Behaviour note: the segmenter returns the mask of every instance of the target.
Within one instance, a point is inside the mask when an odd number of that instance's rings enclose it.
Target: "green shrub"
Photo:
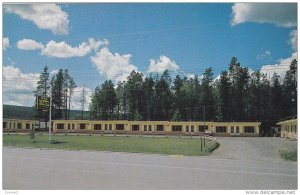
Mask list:
[[[281,157],[282,158],[286,160],[295,161],[297,161],[297,149],[293,149],[295,150],[283,150],[279,152],[279,153]]]

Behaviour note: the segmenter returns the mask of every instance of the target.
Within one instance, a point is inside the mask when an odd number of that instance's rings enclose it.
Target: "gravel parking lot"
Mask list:
[[[217,140],[220,144],[220,146],[217,150],[212,153],[211,158],[219,158],[239,160],[267,161],[278,162],[286,161],[279,156],[279,150],[292,150],[297,148],[297,141],[293,141],[286,139],[275,137],[218,137]]]

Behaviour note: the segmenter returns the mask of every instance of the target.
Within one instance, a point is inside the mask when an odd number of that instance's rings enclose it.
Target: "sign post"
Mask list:
[[[45,112],[49,111],[49,124],[50,122],[49,127],[49,142],[51,142],[51,97],[37,96],[36,97],[36,109],[37,107],[38,111],[42,111]],[[50,89],[50,95],[51,93],[51,87]]]

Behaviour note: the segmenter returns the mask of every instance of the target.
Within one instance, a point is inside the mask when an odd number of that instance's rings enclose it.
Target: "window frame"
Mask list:
[[[164,125],[160,124],[159,124],[157,125],[156,126],[156,130],[159,131],[164,131]]]
[[[94,130],[102,130],[102,125],[100,124],[94,124]]]
[[[64,123],[57,123],[56,128],[59,130],[63,130],[64,128]]]
[[[182,132],[182,125],[172,125],[172,132]]]
[[[244,126],[244,133],[255,133],[255,126]],[[250,127],[251,130],[249,130]]]
[[[125,125],[123,124],[116,124],[116,130],[121,130],[121,131],[125,130]],[[118,127],[123,127],[121,128]]]
[[[227,126],[216,126],[216,133],[227,133]],[[221,131],[220,132],[220,130],[221,130]]]
[[[131,130],[134,131],[139,131],[139,125],[132,125]]]
[[[88,124],[84,123],[79,123],[79,129],[82,130],[86,130],[86,125]],[[81,127],[85,126],[84,127],[84,128]]]

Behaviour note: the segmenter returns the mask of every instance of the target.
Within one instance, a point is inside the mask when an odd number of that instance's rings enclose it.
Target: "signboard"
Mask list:
[[[36,99],[36,108],[40,111],[48,111],[50,108],[50,98],[48,97],[37,96]]]

